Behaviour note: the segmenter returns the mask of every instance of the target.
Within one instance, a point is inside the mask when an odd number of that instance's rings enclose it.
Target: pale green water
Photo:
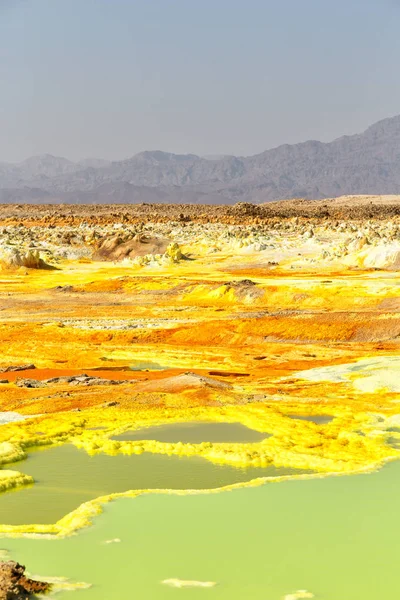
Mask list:
[[[168,370],[169,368],[168,366],[164,366],[156,362],[146,361],[133,361],[130,365],[129,369],[134,371],[151,370]]]
[[[139,498],[119,500],[106,506],[105,513],[97,519],[93,527],[65,540],[2,540],[1,546],[9,550],[14,558],[28,565],[31,572],[49,576],[67,576],[77,581],[91,582],[94,587],[85,591],[63,593],[57,596],[60,600],[76,597],[85,600],[120,600],[127,598],[146,600],[281,600],[285,595],[300,589],[308,589],[319,600],[389,600],[399,598],[400,524],[398,501],[400,489],[400,463],[392,463],[377,474],[326,478],[318,480],[286,482],[222,493],[193,496],[146,495]],[[169,578],[218,582],[212,589],[172,589],[159,583]],[[120,538],[121,543],[103,544],[112,538]]]
[[[260,468],[238,468],[225,465],[216,465],[200,457],[181,457],[147,453],[130,456],[123,455],[109,456],[102,454],[91,456],[69,444],[52,448],[39,449],[30,453],[27,460],[12,464],[12,468],[33,476],[36,483],[32,486],[0,493],[0,523],[15,524],[38,523],[53,523],[76,508],[85,501],[114,492],[122,492],[134,489],[211,489],[260,477],[283,475],[297,472],[292,469]]]
[[[312,422],[316,424],[322,425],[330,423],[334,418],[333,416],[323,415],[314,415],[308,416],[296,415],[292,414],[288,416],[294,419]]]
[[[238,423],[198,422],[188,423],[175,423],[149,427],[123,433],[112,438],[115,440],[128,440],[132,441],[139,440],[156,440],[161,442],[174,443],[196,443],[209,442],[218,443],[231,442],[242,443],[259,442],[271,435],[265,433],[261,433]]]

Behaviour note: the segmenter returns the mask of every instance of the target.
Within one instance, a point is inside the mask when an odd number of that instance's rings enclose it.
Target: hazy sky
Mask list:
[[[74,159],[93,156],[116,159],[128,157],[140,151],[159,149],[180,153],[249,155],[285,143],[316,139],[327,141],[344,134],[358,133],[377,120],[400,113],[400,0],[0,0],[0,161],[17,161],[34,154],[50,153]]]

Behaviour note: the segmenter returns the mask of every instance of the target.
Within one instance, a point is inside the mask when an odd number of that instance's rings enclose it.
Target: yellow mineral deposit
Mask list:
[[[292,600],[311,599],[315,597],[312,593],[308,592],[305,590],[300,590],[296,592],[291,594],[289,594],[284,596],[283,600]]]
[[[271,466],[312,470],[309,474],[284,476],[307,478],[371,471],[400,456],[400,450],[387,440],[400,436],[393,428],[400,427],[398,402],[400,362],[397,353],[400,331],[399,268],[400,218],[363,221],[311,219],[244,219],[208,222],[201,218],[185,223],[158,220],[120,225],[116,240],[113,216],[94,223],[83,218],[71,224],[60,212],[49,229],[37,212],[23,226],[10,218],[1,224],[0,254],[2,258],[0,341],[0,462],[7,470],[0,471],[0,490],[32,483],[32,478],[10,468],[12,463],[24,459],[36,447],[70,443],[90,454],[135,455],[145,452],[203,458],[216,464],[259,467]],[[233,442],[169,443],[155,440],[121,441],[112,438],[123,432],[156,425],[200,421],[238,423],[266,435],[261,441],[250,443]],[[114,494],[85,503],[54,525],[0,526],[1,533],[67,535],[88,524],[104,503],[122,494]],[[47,250],[33,261],[15,259],[26,255],[32,243]],[[313,597],[307,592],[296,592],[285,599]],[[236,485],[260,485],[274,477]],[[8,413],[29,418],[20,421],[7,417]]]
[[[166,585],[170,587],[179,588],[210,588],[215,586],[217,582],[205,581],[185,580],[177,579],[171,578],[173,579],[167,579],[162,581],[162,584]]]
[[[31,476],[25,475],[17,471],[9,470],[2,470],[0,473],[0,492],[6,491],[16,487],[30,484],[35,482]]]

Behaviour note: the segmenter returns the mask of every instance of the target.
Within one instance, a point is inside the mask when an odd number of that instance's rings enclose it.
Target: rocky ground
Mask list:
[[[47,224],[79,224],[83,222],[102,224],[120,222],[124,223],[153,222],[187,222],[191,221],[203,223],[218,222],[229,224],[251,224],[254,219],[285,219],[295,217],[310,219],[366,219],[373,218],[384,219],[400,215],[400,196],[344,196],[339,198],[329,198],[319,201],[312,201],[299,198],[264,204],[239,203],[235,205],[155,204],[70,205],[56,205],[6,204],[0,205],[0,219],[2,223]]]
[[[301,258],[290,261],[290,268],[304,268],[305,264],[317,261],[320,266],[383,268],[396,268],[400,263],[400,197],[345,197],[321,201],[292,200],[264,205],[238,204],[232,207],[226,206],[201,207],[193,205],[176,206],[170,205],[59,206],[6,205],[0,206],[0,261],[7,266],[53,270],[62,260],[92,259],[96,261],[118,261],[129,259],[142,266],[152,264],[178,262],[183,259],[193,259],[207,247],[209,252],[219,253],[229,249],[238,253],[270,251],[269,266],[286,263],[290,254]]]

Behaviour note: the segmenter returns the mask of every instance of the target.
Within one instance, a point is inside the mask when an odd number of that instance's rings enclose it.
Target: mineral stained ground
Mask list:
[[[108,207],[3,206],[0,216],[0,491],[35,484],[32,477],[12,467],[38,446],[72,444],[90,454],[131,455],[146,452],[190,457],[198,455],[213,463],[242,467],[268,467],[300,469],[303,474],[283,476],[308,478],[371,471],[400,456],[400,358],[398,353],[400,336],[400,205],[397,199],[346,199],[338,201],[275,203],[268,208],[242,204],[231,207],[112,206]],[[169,442],[147,439],[117,439],[125,432],[153,426],[192,421],[238,423],[265,435],[258,442]],[[9,535],[44,534],[65,536],[86,525],[106,501],[122,494],[114,494],[83,504],[54,524],[0,525],[0,532]],[[262,478],[240,485],[257,485],[267,480]]]

